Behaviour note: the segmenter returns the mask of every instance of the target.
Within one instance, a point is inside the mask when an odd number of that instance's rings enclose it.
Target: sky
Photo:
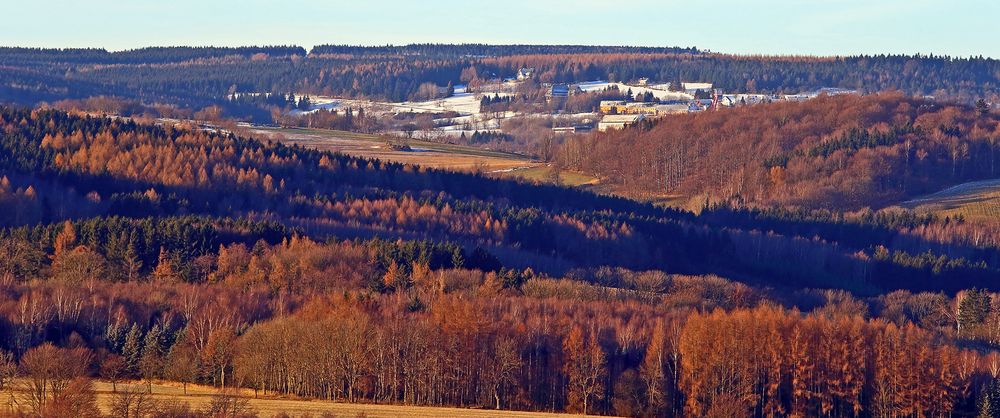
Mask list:
[[[382,45],[415,43],[582,44],[698,47],[716,52],[776,55],[843,55],[893,53],[1000,57],[1000,46],[994,29],[1000,19],[1000,0],[646,0],[510,0],[498,1],[450,0],[127,0],[59,0],[37,1],[3,0],[0,17],[0,45],[40,47],[95,47],[118,50],[148,46],[201,45],[224,46],[294,44],[307,48],[320,44]]]

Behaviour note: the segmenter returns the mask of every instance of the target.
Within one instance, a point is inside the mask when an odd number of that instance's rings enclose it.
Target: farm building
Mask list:
[[[529,78],[531,78],[534,72],[534,68],[520,68],[517,74],[517,80],[519,81],[523,81]]]
[[[663,104],[655,106],[656,114],[659,115],[676,114],[689,112],[689,105],[686,103],[677,103],[675,104]]]
[[[564,98],[569,96],[569,86],[565,84],[554,84],[549,87],[546,92],[546,97],[560,98]]]
[[[645,119],[645,115],[641,114],[636,114],[632,115],[605,115],[598,124],[598,131],[617,130],[623,129],[633,125]]]

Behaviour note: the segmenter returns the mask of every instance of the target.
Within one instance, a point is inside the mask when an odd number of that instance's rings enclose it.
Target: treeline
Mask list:
[[[51,62],[68,63],[121,64],[143,64],[179,62],[202,58],[233,56],[251,57],[257,54],[265,54],[269,56],[288,56],[295,55],[304,56],[308,53],[304,48],[296,46],[259,46],[237,47],[150,47],[110,52],[102,48],[73,48],[59,49],[8,47],[0,47],[0,62],[8,65],[17,64],[39,64]]]
[[[385,125],[378,118],[368,115],[362,107],[356,111],[350,108],[336,110],[318,109],[304,113],[280,114],[273,116],[273,120],[283,126],[329,129],[355,132],[374,133],[379,131]]]
[[[342,45],[317,45],[310,50],[310,54],[317,55],[327,54],[364,55],[419,55],[433,57],[475,57],[548,54],[612,53],[635,53],[639,54],[654,53],[683,53],[696,54],[700,52],[694,47],[653,47],[619,46],[565,45],[500,45],[478,44],[407,44],[409,45],[364,46]]]
[[[1000,118],[995,113],[962,105],[945,105],[895,94],[860,96],[849,95],[821,98],[803,103],[780,103],[664,118],[650,129],[634,129],[593,135],[568,141],[557,155],[566,166],[597,174],[620,192],[635,195],[684,195],[703,202],[727,202],[743,205],[799,206],[809,208],[852,209],[879,207],[966,181],[996,177]]]
[[[253,245],[258,242],[274,244],[290,236],[291,232],[281,224],[243,219],[214,219],[190,216],[135,219],[114,216],[30,227],[20,227],[0,230],[0,253],[6,257],[0,264],[0,276],[7,274],[26,279],[41,273],[46,267],[42,253],[54,253],[69,258],[59,262],[67,275],[79,278],[93,273],[93,269],[103,270],[105,278],[112,280],[134,280],[161,264],[170,263],[180,278],[186,281],[198,281],[198,258],[216,251],[220,246],[238,243]]]
[[[534,68],[534,79],[546,83],[570,83],[591,80],[634,81],[644,77],[654,80],[708,81],[728,92],[793,93],[827,87],[839,87],[868,92],[898,90],[908,94],[971,103],[983,98],[986,103],[1000,103],[998,95],[1000,62],[988,58],[890,55],[819,58],[787,57],[751,57],[701,53],[692,48],[606,47],[566,46],[413,45],[397,47],[318,46],[308,56],[301,47],[190,48],[150,48],[119,52],[99,50],[53,50],[22,48],[0,49],[1,101],[32,105],[39,103],[102,96],[115,96],[139,101],[145,104],[166,103],[196,111],[211,105],[225,106],[230,117],[269,123],[270,109],[258,107],[242,108],[226,100],[235,93],[277,93],[282,92],[401,101],[420,97],[421,86],[430,83],[437,86],[464,83],[474,86],[515,75],[523,67]]]
[[[519,67],[533,68],[540,82],[561,83],[600,79],[627,82],[646,77],[655,80],[707,81],[728,92],[793,93],[815,90],[822,87],[840,87],[869,93],[896,90],[915,96],[932,95],[940,99],[954,99],[971,105],[980,97],[996,104],[999,81],[995,74],[1000,62],[994,59],[978,57],[963,58],[919,55],[880,55],[819,58],[803,57],[760,57],[717,54],[585,54],[547,54],[491,57],[475,62],[478,74],[515,74]],[[976,87],[965,85],[964,79],[975,80]]]

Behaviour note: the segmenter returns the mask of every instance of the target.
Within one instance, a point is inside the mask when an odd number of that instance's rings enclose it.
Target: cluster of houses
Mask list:
[[[656,102],[631,102],[623,100],[600,101],[599,110],[603,116],[598,125],[598,131],[604,131],[615,129],[623,129],[639,122],[648,117],[658,117],[673,114],[690,113],[744,105],[753,105],[778,101],[805,101],[824,95],[857,94],[858,91],[838,88],[822,88],[816,91],[805,93],[784,95],[770,94],[724,94],[720,89],[712,89],[712,85],[708,83],[689,83],[698,85],[695,91],[712,91],[712,98],[693,99],[685,101],[680,100]],[[638,86],[644,86],[649,80],[640,79]],[[684,90],[689,90],[686,84]]]
[[[628,102],[623,100],[614,100],[612,101],[601,101],[599,105],[600,113],[608,115],[628,115],[632,114],[659,115],[682,113],[704,110],[704,104],[699,101],[694,101],[687,103],[632,102]]]
[[[669,83],[652,84],[650,79],[644,77],[631,84],[599,81],[585,82],[571,84],[549,83],[542,84],[549,99],[565,98],[577,93],[599,91],[609,88],[616,88],[620,91],[629,91],[629,97],[643,97],[648,101],[618,100],[600,101],[598,110],[602,116],[597,125],[599,131],[626,128],[648,118],[655,118],[671,114],[690,113],[746,105],[753,105],[778,101],[804,101],[823,95],[857,94],[857,91],[839,88],[823,88],[810,92],[795,94],[725,94],[721,89],[715,89],[712,83],[704,82],[682,82],[680,86],[673,86]],[[535,77],[535,68],[522,68],[517,71],[516,78],[505,79],[508,88],[513,88],[517,83]]]

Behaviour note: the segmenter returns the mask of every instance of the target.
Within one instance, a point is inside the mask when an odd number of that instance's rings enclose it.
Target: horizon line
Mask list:
[[[156,48],[203,48],[300,47],[306,50],[307,55],[311,55],[314,48],[321,46],[340,46],[364,48],[401,47],[422,45],[437,46],[569,46],[596,47],[647,48],[664,48],[693,49],[699,53],[717,55],[740,57],[783,57],[806,58],[838,58],[884,56],[896,56],[932,58],[1000,60],[1000,58],[983,54],[961,55],[939,54],[932,52],[871,52],[847,54],[781,53],[752,53],[728,52],[694,46],[625,44],[550,43],[515,43],[461,42],[410,42],[406,43],[384,43],[380,44],[350,43],[321,43],[308,46],[304,44],[209,44],[177,44],[173,45],[157,44],[117,49],[101,46],[66,46],[62,47],[0,44],[0,48],[52,50],[103,50],[109,53],[117,53]]]

